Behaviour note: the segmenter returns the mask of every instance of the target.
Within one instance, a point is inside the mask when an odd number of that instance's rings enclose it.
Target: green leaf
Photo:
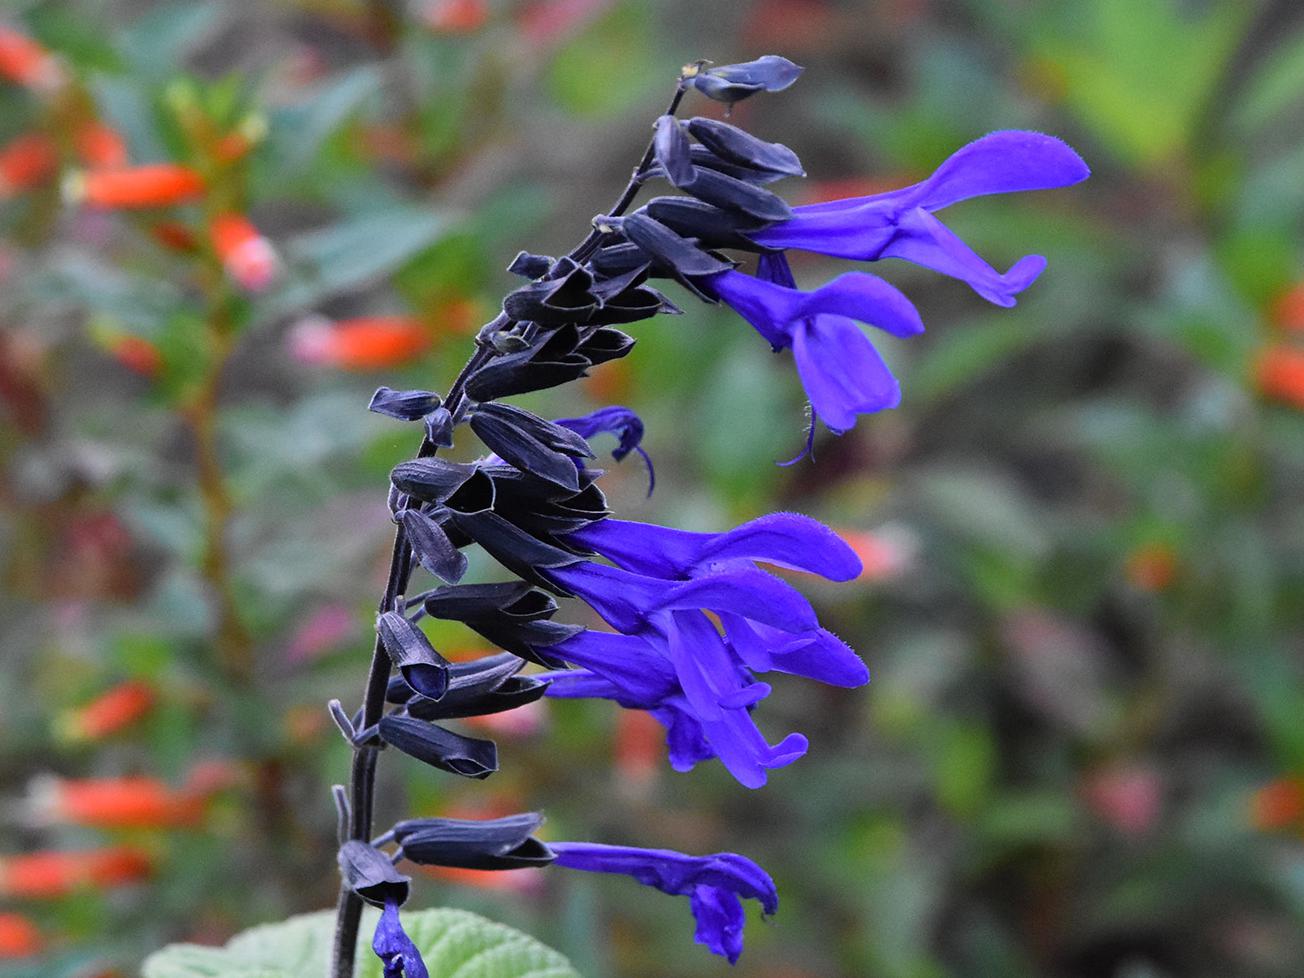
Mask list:
[[[284,251],[292,274],[285,287],[262,306],[264,314],[286,314],[307,308],[334,296],[355,290],[390,275],[442,237],[451,229],[448,216],[419,207],[399,207],[354,218],[324,229],[302,234],[286,242]]]
[[[222,949],[188,944],[171,945],[149,957],[143,965],[142,978],[296,978],[307,975],[324,975],[328,968],[335,918],[334,912],[324,911],[254,928],[236,936]],[[441,909],[404,913],[404,928],[421,951],[432,978],[580,978],[563,956],[518,931],[464,911]],[[359,938],[357,978],[381,978],[382,966],[370,949],[370,937],[378,914],[370,910],[365,914]]]

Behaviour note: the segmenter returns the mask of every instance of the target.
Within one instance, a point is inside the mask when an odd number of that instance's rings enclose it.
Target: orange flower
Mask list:
[[[1136,589],[1153,593],[1165,590],[1172,585],[1177,573],[1177,558],[1171,547],[1161,543],[1151,543],[1139,547],[1128,556],[1125,567],[1126,578]]]
[[[171,206],[192,200],[202,193],[204,186],[202,177],[193,169],[175,164],[152,164],[135,167],[96,170],[75,174],[69,178],[65,186],[67,195],[71,200],[99,208],[112,209],[145,208]]]
[[[52,777],[37,779],[29,805],[38,821],[106,829],[146,829],[194,826],[203,818],[206,799],[198,793],[176,790],[158,780],[142,776],[75,780]]]
[[[484,26],[488,19],[489,11],[486,0],[427,0],[422,7],[419,20],[432,32],[447,34],[460,34],[473,32]]]
[[[1265,396],[1304,410],[1304,349],[1298,349],[1283,345],[1275,345],[1267,348],[1260,356],[1255,367],[1255,380],[1257,388]]]
[[[91,120],[81,127],[74,137],[74,144],[77,154],[86,166],[95,169],[121,169],[127,167],[128,157],[126,144],[121,134],[106,124],[97,120]]]
[[[1274,831],[1299,826],[1304,822],[1304,779],[1293,777],[1283,777],[1269,783],[1254,793],[1250,805],[1250,821],[1253,827],[1261,831]]]
[[[0,199],[5,199],[39,184],[52,174],[58,165],[58,155],[54,144],[45,134],[32,133],[15,138],[0,149]]]
[[[153,858],[141,848],[129,846],[116,846],[94,850],[72,851],[45,851],[0,858],[0,896],[7,898],[42,899],[56,899],[86,888],[101,889],[134,883],[148,877],[153,869]]]
[[[157,700],[154,688],[144,681],[130,680],[117,685],[85,705],[65,715],[59,725],[61,734],[71,740],[98,740],[118,732],[134,723],[151,710]]]
[[[0,960],[13,959],[33,956],[43,949],[44,943],[36,926],[28,917],[15,913],[0,913]]]
[[[270,243],[245,216],[233,213],[219,216],[212,222],[211,235],[213,245],[229,276],[241,288],[254,292],[264,291],[274,280],[278,267],[277,255]]]
[[[289,340],[292,354],[305,363],[341,367],[346,369],[365,370],[394,366],[410,361],[429,346],[430,334],[423,324],[409,317],[391,316],[359,318],[331,323],[319,318],[311,318],[300,322],[292,329]]]
[[[34,40],[8,27],[0,26],[0,76],[12,82],[42,91],[50,91],[61,86],[65,78],[64,72],[54,55]]]
[[[162,367],[162,355],[156,346],[144,338],[128,334],[119,333],[104,337],[102,341],[106,349],[112,357],[124,366],[137,373],[150,378],[157,376]]]

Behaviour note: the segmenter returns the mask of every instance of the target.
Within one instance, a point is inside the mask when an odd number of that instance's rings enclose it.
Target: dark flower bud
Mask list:
[[[696,117],[686,123],[689,132],[720,159],[745,167],[796,176],[806,176],[798,156],[789,148],[781,144],[764,141],[730,124],[706,118]]]
[[[792,216],[792,209],[782,198],[763,188],[714,170],[696,166],[692,181],[679,185],[681,189],[699,199],[726,209],[739,211],[767,222],[785,221]],[[627,233],[631,241],[637,240]]]
[[[538,279],[547,274],[553,266],[554,260],[547,256],[521,251],[515,257],[506,270],[511,273],[530,279]]]
[[[407,701],[406,708],[409,715],[423,720],[444,720],[486,715],[508,711],[538,700],[546,692],[548,681],[536,677],[516,675],[525,663],[522,658],[510,653],[504,653],[460,665],[464,668],[455,669],[448,692],[438,701],[416,696]]]
[[[671,182],[676,184],[692,179],[691,144],[678,119],[670,115],[663,115],[656,122],[653,143],[655,159]]]
[[[634,269],[645,269],[650,265],[652,257],[630,241],[602,247],[590,260],[590,264],[597,273],[604,276],[613,277],[624,274]]]
[[[496,501],[496,482],[484,469],[479,469],[455,491],[444,500],[444,508],[454,513],[471,514],[486,512],[494,508]]]
[[[380,720],[378,728],[381,739],[405,754],[439,769],[473,779],[483,779],[498,770],[497,746],[491,741],[463,736],[431,723],[409,717],[387,715]]]
[[[635,343],[635,339],[619,330],[608,328],[603,328],[595,331],[581,343],[576,352],[595,365],[623,357],[631,351]]]
[[[477,473],[478,468],[475,464],[458,463],[435,457],[426,457],[400,463],[391,472],[391,481],[396,488],[410,496],[429,502],[443,502]]]
[[[454,546],[441,526],[427,515],[416,510],[406,509],[398,514],[405,531],[408,542],[421,565],[434,576],[453,584],[457,583],[464,575],[467,569],[467,558],[458,548]]]
[[[578,472],[573,458],[592,458],[586,442],[572,432],[544,420],[525,410],[501,403],[492,402],[480,405],[470,419],[472,429],[485,445],[505,461],[523,471],[532,473],[566,488],[578,489]]]
[[[539,359],[539,350],[529,350],[511,357],[499,357],[480,368],[468,380],[466,388],[468,395],[477,401],[490,401],[498,398],[551,388],[586,375],[591,362],[581,355],[569,354],[553,360]]]
[[[618,294],[605,301],[588,322],[595,324],[626,324],[651,318],[664,312],[674,314],[683,312],[656,290],[646,287],[635,287]]]
[[[499,563],[519,576],[558,592],[557,586],[538,573],[537,568],[566,566],[577,561],[576,556],[556,546],[546,543],[521,529],[495,512],[485,512],[472,515],[453,514],[454,524],[476,542]]]
[[[565,661],[546,651],[550,647],[556,645],[585,630],[583,626],[547,621],[535,621],[518,623],[497,619],[478,619],[467,624],[489,642],[519,657],[551,669],[565,668]]]
[[[393,833],[403,857],[417,864],[484,870],[505,870],[544,866],[556,858],[547,846],[532,836],[542,823],[542,816],[536,813],[525,813],[492,820],[470,820],[434,818],[403,821],[394,826]]]
[[[471,685],[486,689],[497,689],[518,672],[524,666],[524,661],[512,654],[504,652],[466,662],[450,664],[450,677],[449,696],[454,690]],[[386,691],[386,701],[393,704],[407,704],[423,698],[417,694],[398,676],[391,676]],[[434,719],[429,716],[422,719]]]
[[[597,307],[598,301],[589,290],[594,281],[588,269],[572,264],[570,270],[560,277],[537,281],[514,291],[504,299],[503,309],[513,319],[521,322],[530,321],[543,326],[553,326],[585,321]]]
[[[733,103],[761,91],[781,91],[792,85],[804,69],[785,58],[773,55],[767,55],[754,61],[708,68],[697,65],[686,68],[684,74],[688,82],[702,94],[714,100],[726,103]]]
[[[439,395],[429,391],[417,390],[398,391],[382,385],[374,394],[369,405],[370,411],[400,420],[413,421],[440,407],[441,399]]]
[[[441,587],[430,593],[424,601],[424,607],[431,617],[446,620],[467,621],[498,615],[518,620],[534,620],[548,617],[557,611],[557,604],[551,596],[522,581]]]
[[[760,170],[732,163],[719,157],[705,146],[693,145],[691,152],[691,160],[695,165],[718,171],[750,183],[759,184],[771,183],[784,178],[787,174],[768,170]]]
[[[398,872],[387,855],[382,851],[362,841],[353,840],[345,843],[337,852],[337,859],[345,885],[367,903],[382,908],[389,902],[399,906],[406,901],[410,890],[410,877]]]
[[[703,245],[710,248],[731,248],[753,251],[766,250],[745,236],[746,232],[762,229],[768,223],[737,211],[725,210],[692,197],[678,196],[664,196],[651,199],[640,209],[681,236],[697,239]]]
[[[715,257],[644,213],[635,212],[623,219],[621,226],[623,232],[629,240],[680,276],[705,276],[719,273],[733,268],[734,264]]]
[[[453,444],[454,419],[448,409],[440,406],[424,417],[427,439],[435,446],[443,448],[450,448]]]
[[[440,699],[449,686],[449,664],[433,647],[424,633],[398,612],[391,611],[380,615],[377,621],[377,629],[382,645],[406,682],[416,691],[432,699]]]

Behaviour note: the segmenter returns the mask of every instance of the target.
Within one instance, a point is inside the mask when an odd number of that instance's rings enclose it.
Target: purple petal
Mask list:
[[[853,688],[869,682],[869,671],[859,656],[836,636],[824,629],[796,635],[746,620],[734,615],[724,614],[721,618],[729,644],[750,670],[760,673],[775,671],[801,676],[839,687]]]
[[[375,929],[372,946],[373,950],[383,963],[384,978],[429,978],[429,973],[417,948],[402,928],[397,902],[387,900],[384,909]]]
[[[1018,262],[1004,275],[1000,274],[940,221],[922,209],[916,209],[903,216],[898,234],[883,252],[883,256],[903,259],[966,282],[981,296],[994,304],[1007,307],[1015,305],[1015,296],[1030,285],[1046,266],[1046,260],[1039,256],[1027,256]]]
[[[830,430],[840,434],[854,426],[857,415],[894,408],[899,404],[901,395],[899,384],[871,342],[854,322],[846,317],[824,315],[806,321],[794,333],[793,352],[798,373],[812,408]]]
[[[736,895],[720,888],[708,886],[696,886],[690,897],[690,906],[696,922],[695,940],[716,954],[725,958],[732,964],[736,964],[743,950],[743,934],[745,926],[745,915],[741,902]]]
[[[1057,188],[1079,183],[1090,176],[1090,170],[1080,156],[1064,142],[1054,137],[1033,131],[1007,130],[991,133],[966,145],[942,163],[930,178],[917,186],[919,197],[913,204],[935,212],[960,201],[979,196]]]

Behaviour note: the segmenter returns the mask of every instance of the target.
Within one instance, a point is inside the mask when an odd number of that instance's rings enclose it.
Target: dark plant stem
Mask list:
[[[378,745],[355,745],[348,794],[350,813],[348,821],[351,840],[367,841],[373,836],[374,788],[379,749]],[[343,884],[340,889],[330,978],[353,978],[355,955],[363,905],[361,899]],[[476,350],[454,380],[444,404],[456,418],[466,399],[465,386],[471,375],[498,355],[489,338],[495,333],[515,324],[504,312],[482,329]],[[375,642],[363,702],[360,730],[368,730],[379,724],[385,704],[385,695],[393,664],[378,637]],[[402,525],[396,530],[388,578],[377,613],[404,609],[402,601],[413,569],[412,554]],[[635,199],[654,158],[654,146],[651,142],[619,198],[607,214],[619,217]],[[566,256],[581,264],[597,251],[606,232],[595,228]],[[681,80],[665,114],[674,114],[681,103],[685,90]],[[437,447],[424,438],[417,456],[426,457],[436,454]]]

